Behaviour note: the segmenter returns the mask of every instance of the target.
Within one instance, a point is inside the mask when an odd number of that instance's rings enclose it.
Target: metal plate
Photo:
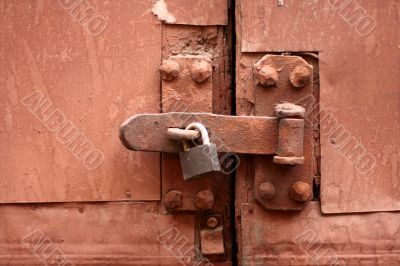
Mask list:
[[[138,200],[160,200],[160,160],[158,154],[134,153],[124,149],[118,138],[118,128],[122,121],[133,113],[159,112],[160,93],[158,68],[161,60],[161,26],[151,13],[152,1],[142,0],[138,1],[120,1],[116,4],[108,4],[102,1],[90,1],[97,16],[106,20],[104,31],[99,32],[87,27],[84,20],[79,24],[76,15],[67,4],[89,1],[1,1],[3,24],[0,40],[0,70],[3,87],[0,103],[1,122],[0,141],[0,202],[48,202]],[[100,165],[90,164],[74,150],[74,145],[66,145],[56,129],[60,121],[53,115],[53,126],[44,117],[55,110],[76,129],[73,133],[81,133],[79,140],[86,143],[96,155],[103,154],[104,158],[99,157]],[[37,102],[31,100],[37,96],[43,101],[47,99],[48,109],[43,106],[36,113]]]
[[[181,261],[188,262],[193,260],[195,254],[194,245],[195,225],[194,216],[188,215],[175,216],[157,214],[157,203],[115,203],[93,204],[72,204],[22,205],[4,205],[0,207],[0,229],[4,232],[0,237],[0,265],[54,265],[62,262],[66,265],[110,265],[114,264],[123,265],[142,265],[146,264],[157,265],[178,265]],[[182,245],[174,244],[175,240]]]
[[[254,158],[254,185],[256,198],[266,209],[293,210],[301,210],[307,202],[298,202],[290,198],[288,192],[293,183],[297,181],[302,181],[312,186],[312,160],[313,156],[312,135],[312,121],[310,116],[305,118],[304,141],[304,149],[303,153],[305,158],[303,165],[290,166],[286,165],[278,165],[272,162],[272,157],[264,156],[258,156]],[[296,67],[301,66],[307,68],[310,72],[312,81],[312,66],[300,57],[296,56],[267,55],[261,59],[262,65],[269,65],[275,68],[278,73],[278,81],[276,86],[266,88],[260,85],[255,85],[255,80],[252,85],[254,90],[255,101],[254,108],[254,114],[258,116],[275,115],[275,105],[282,102],[289,102],[301,104],[300,99],[313,95],[313,82],[301,88],[296,88],[291,85],[289,81],[290,72]],[[275,198],[267,200],[263,199],[259,196],[258,189],[259,185],[264,182],[271,182],[276,188]],[[251,57],[246,56],[242,59],[249,62]],[[310,113],[310,109],[306,109],[306,113]],[[251,81],[247,85],[251,87]]]
[[[256,204],[241,204],[241,227],[242,265],[356,265],[398,265],[400,261],[400,221],[397,213],[388,212],[351,215],[344,214],[338,215],[321,215],[320,206],[318,202],[310,202],[302,212],[290,212],[266,211]]]
[[[278,5],[279,1],[241,1],[242,27],[242,51],[252,52],[271,51],[319,51],[321,89],[320,93],[321,141],[321,199],[323,212],[332,213],[400,210],[399,182],[400,140],[398,136],[400,121],[400,91],[397,86],[400,82],[399,53],[398,42],[400,35],[397,19],[400,2],[393,0],[385,1],[384,6],[381,1],[304,1],[288,0],[282,1],[283,5]]]

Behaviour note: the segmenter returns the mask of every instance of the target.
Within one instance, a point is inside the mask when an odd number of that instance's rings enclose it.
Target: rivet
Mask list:
[[[163,60],[162,64],[159,69],[161,76],[162,79],[167,81],[171,81],[177,78],[179,75],[180,68],[178,63],[172,60]]]
[[[289,190],[289,194],[292,199],[297,201],[304,202],[310,199],[312,192],[311,186],[304,182],[298,181],[294,183]]]
[[[270,182],[265,182],[261,184],[260,183],[258,190],[259,188],[259,194],[261,198],[267,200],[271,199],[275,196],[276,190],[274,185]]]
[[[130,198],[131,196],[131,192],[130,191],[126,191],[125,193],[126,197]]]
[[[207,219],[207,226],[211,229],[215,229],[217,227],[219,222],[217,218],[213,216],[209,217]]]
[[[211,75],[212,71],[212,67],[210,63],[208,61],[204,60],[198,60],[194,62],[191,67],[191,75],[193,80],[198,83],[202,83],[206,81]]]
[[[306,85],[310,82],[311,77],[309,69],[303,66],[296,66],[289,75],[289,79],[291,83],[294,87],[298,88],[302,87]]]
[[[203,190],[199,192],[198,192],[195,197],[195,205],[198,209],[203,210],[207,210],[212,209],[215,203],[214,198],[214,193],[209,190]]]
[[[258,84],[259,84],[265,87],[270,87],[276,85],[276,84],[278,81],[278,74],[276,70],[276,69],[269,65],[264,65],[266,66],[261,67],[261,69],[256,70],[255,76],[257,80]]]
[[[164,205],[169,209],[173,209],[181,207],[183,204],[183,193],[179,191],[175,190],[170,190],[172,191],[167,192],[164,197],[163,200]]]

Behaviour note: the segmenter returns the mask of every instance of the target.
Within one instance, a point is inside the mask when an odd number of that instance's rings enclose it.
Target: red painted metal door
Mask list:
[[[239,263],[246,265],[396,265],[400,264],[398,231],[400,227],[398,182],[400,177],[398,170],[400,91],[398,87],[400,82],[398,41],[400,32],[398,25],[399,3],[395,1],[357,1],[305,1],[287,0],[275,1],[241,0],[236,3],[236,25],[238,33],[236,75],[236,108],[238,115],[268,115],[268,107],[264,106],[266,95],[273,95],[273,101],[287,100],[297,94],[297,103],[306,108],[306,118],[313,132],[309,143],[304,139],[304,153],[311,147],[312,155],[312,169],[304,169],[300,174],[276,168],[267,157],[243,157],[236,179],[236,217],[239,240]],[[290,81],[293,87],[282,86],[282,79],[288,80],[284,69],[273,64],[279,76],[276,86],[262,86],[256,64],[266,53],[301,57],[313,66],[313,92],[302,95],[292,89],[303,90]],[[274,205],[282,204],[282,192],[287,199],[293,198],[291,191],[297,190],[289,185],[305,174],[313,183],[313,197],[301,211],[271,211]],[[271,192],[271,185],[276,187],[275,197],[262,198],[266,191]],[[263,74],[271,78],[270,71]]]
[[[18,1],[0,1],[0,12],[3,24],[0,39],[2,97],[0,101],[1,119],[0,178],[0,265],[376,265],[399,265],[399,170],[399,85],[398,20],[400,5],[395,1],[329,0],[307,1],[283,0],[192,1],[176,0],[100,1],[95,0]],[[204,123],[222,155],[234,156],[234,166],[190,181],[183,180],[178,153],[182,144],[167,138],[168,128],[178,128],[199,120]]]

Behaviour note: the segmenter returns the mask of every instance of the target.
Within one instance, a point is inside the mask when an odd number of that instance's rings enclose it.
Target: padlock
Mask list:
[[[216,144],[210,143],[209,136],[207,130],[203,124],[195,122],[188,125],[185,129],[187,130],[191,129],[195,129],[199,130],[202,141],[201,145],[198,145],[190,148],[187,140],[183,140],[183,147],[184,151],[179,153],[181,163],[184,180],[186,180],[201,176],[212,172],[216,172],[220,171],[220,167],[218,157],[217,148]]]

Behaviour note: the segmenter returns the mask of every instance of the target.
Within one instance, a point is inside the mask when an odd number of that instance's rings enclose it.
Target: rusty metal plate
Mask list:
[[[335,215],[322,215],[319,203],[313,201],[308,204],[302,212],[290,212],[266,211],[256,204],[241,204],[241,225],[242,256],[241,261],[242,265],[380,265],[400,265],[400,239],[398,235],[400,230],[400,224],[399,213],[393,213],[387,212],[349,215],[345,214]]]
[[[255,197],[266,209],[293,210],[299,210],[303,208],[311,198],[310,197],[304,202],[300,202],[295,200],[289,196],[289,191],[294,183],[299,181],[307,184],[312,188],[312,160],[313,156],[312,135],[312,121],[306,117],[304,128],[304,146],[303,150],[304,158],[304,164],[292,166],[284,165],[278,165],[273,162],[271,157],[265,156],[259,156],[254,158],[254,179]],[[257,61],[255,68],[259,69],[264,66],[269,66],[276,70],[278,75],[276,86],[265,87],[259,84],[256,85],[256,77],[254,77],[253,89],[255,98],[254,113],[258,116],[274,115],[276,103],[285,102],[290,102],[295,103],[305,97],[313,95],[313,87],[312,66],[300,57],[296,56],[266,55]],[[298,67],[303,67],[309,71],[309,83],[302,87],[294,87],[289,80],[290,74]],[[275,188],[275,192],[273,198],[267,197],[263,197],[260,185],[266,182],[270,182]],[[307,108],[305,112],[311,112]]]
[[[400,210],[399,182],[400,140],[398,136],[400,121],[400,91],[397,87],[400,83],[399,54],[398,42],[400,35],[397,18],[400,2],[393,0],[385,1],[384,6],[381,1],[299,1],[291,0],[283,1],[283,5],[278,5],[278,1],[241,1],[242,27],[242,51],[319,51],[321,88],[319,106],[321,145],[321,192],[322,212],[329,213],[382,211]],[[263,19],[254,20],[256,16]]]
[[[1,33],[0,66],[1,79],[3,86],[0,107],[1,118],[0,177],[0,202],[52,202],[75,201],[139,200],[160,200],[160,183],[159,154],[135,153],[125,150],[118,138],[118,128],[122,121],[133,113],[158,112],[160,98],[158,69],[161,59],[161,26],[151,13],[152,1],[120,1],[116,5],[100,1],[1,1],[3,26]],[[77,10],[90,7],[90,16],[82,19],[82,14],[71,11],[76,3],[81,3]]]
[[[161,67],[168,67],[168,63],[176,65],[179,67],[177,77],[172,80],[165,80],[172,74],[168,68],[165,72],[166,77],[162,82],[162,106],[163,112],[212,112],[212,98],[213,94],[212,85],[212,64],[210,56],[206,55],[178,55],[176,56],[172,56],[165,60]],[[207,78],[200,83],[195,81],[194,78]]]
[[[201,25],[205,26],[210,25],[226,25],[228,21],[228,1],[224,0],[200,0],[196,1],[178,0],[156,0],[153,5],[152,10],[159,20],[165,23],[170,24],[197,25]]]
[[[207,113],[165,113],[161,114],[145,114],[133,116],[124,122],[120,129],[120,138],[125,147],[132,150],[155,151],[162,151],[172,153],[176,153],[182,150],[182,144],[178,141],[167,138],[167,128],[174,127],[182,128],[192,122],[199,122],[204,124],[207,128],[209,132],[211,142],[217,144],[217,148],[219,152],[229,152],[253,154],[272,154],[276,152],[277,146],[277,132],[278,122],[277,118],[271,117],[242,117],[218,115]]]
[[[193,261],[195,253],[198,249],[195,245],[195,225],[194,216],[188,215],[175,216],[158,214],[157,203],[115,203],[93,204],[71,204],[23,205],[5,205],[0,207],[0,228],[4,233],[0,237],[0,265],[91,265],[106,265],[117,264],[142,265],[146,264],[155,265],[177,265],[183,262],[188,263]]]

